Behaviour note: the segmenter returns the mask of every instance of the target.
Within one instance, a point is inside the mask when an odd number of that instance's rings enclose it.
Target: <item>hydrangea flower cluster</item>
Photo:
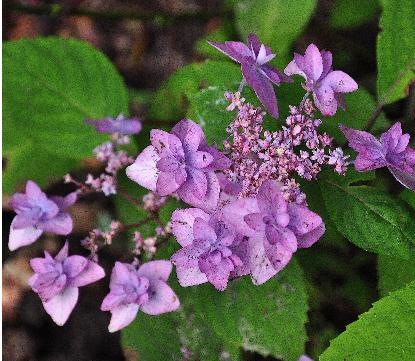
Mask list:
[[[131,263],[116,262],[111,274],[110,289],[101,306],[101,310],[111,312],[110,332],[118,331],[132,322],[140,310],[149,315],[156,315],[177,310],[180,306],[179,298],[167,283],[174,264],[180,286],[187,287],[208,283],[223,292],[233,279],[249,275],[256,286],[265,282],[284,269],[298,249],[311,247],[326,231],[321,217],[308,208],[305,195],[301,190],[297,179],[315,180],[324,165],[331,165],[340,176],[347,171],[349,160],[341,148],[333,146],[333,139],[327,134],[318,132],[322,120],[315,116],[315,106],[324,115],[335,115],[338,106],[344,108],[343,94],[358,89],[355,81],[344,72],[332,69],[332,54],[311,44],[303,55],[296,54],[283,73],[267,64],[275,57],[270,48],[261,43],[252,33],[248,38],[248,45],[238,42],[210,43],[215,47],[241,64],[243,79],[238,92],[226,92],[225,96],[230,102],[226,109],[237,112],[235,118],[227,127],[228,137],[223,143],[223,151],[207,143],[201,126],[189,119],[180,120],[169,132],[157,129],[150,131],[150,144],[134,159],[119,147],[130,142],[130,136],[141,132],[141,122],[136,119],[126,119],[122,116],[87,122],[99,132],[110,134],[111,140],[93,149],[96,159],[106,164],[105,172],[97,177],[89,174],[84,184],[67,175],[64,182],[75,184],[79,190],[64,197],[47,197],[33,181],[27,181],[25,193],[15,193],[10,203],[16,213],[10,228],[9,248],[13,250],[36,241],[44,231],[66,236],[72,229],[72,219],[66,211],[80,196],[93,191],[103,192],[107,196],[118,193],[135,207],[141,207],[148,215],[133,225],[113,220],[108,230],[94,229],[80,242],[90,253],[89,257],[68,254],[68,242],[54,258],[45,251],[45,258],[32,258],[31,265],[35,273],[28,283],[40,298],[46,310],[59,326],[66,322],[78,299],[78,288],[97,281],[105,276],[104,271],[98,264],[98,252],[103,247],[110,246],[121,232],[134,230]],[[387,166],[397,180],[410,189],[415,190],[415,150],[408,147],[409,134],[402,134],[401,125],[397,123],[378,140],[369,133],[340,126],[351,147],[359,153],[353,165],[360,172]],[[290,113],[279,130],[271,132],[263,128],[264,114],[261,109],[246,102],[241,93],[245,84],[251,86],[268,112],[276,118],[279,114],[273,85],[291,81],[289,75],[301,75],[305,80],[303,87],[307,92],[299,106],[290,106]],[[124,167],[129,178],[150,191],[141,200],[117,189],[116,176]],[[175,197],[192,207],[174,210],[169,223],[162,222],[159,212],[169,197]],[[181,247],[169,260],[154,260],[159,249],[169,241],[172,234]],[[151,221],[156,223],[155,233],[143,237],[140,227]]]

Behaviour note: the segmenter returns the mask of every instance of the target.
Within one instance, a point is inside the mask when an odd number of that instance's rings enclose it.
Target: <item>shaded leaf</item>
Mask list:
[[[415,24],[414,20],[415,8],[415,2],[412,0],[403,0],[399,1],[389,0],[381,0],[382,10],[380,21],[380,26],[381,30],[377,39],[377,59],[378,73],[377,86],[378,98],[388,104],[407,96],[407,90],[409,83],[415,81]],[[393,88],[391,92],[389,88]]]
[[[413,221],[413,214],[402,201],[388,194],[366,185],[355,185],[351,183],[370,180],[370,173],[359,173],[350,169],[345,178],[331,173],[325,173],[320,183],[322,194],[331,218],[340,233],[358,246],[368,251],[408,259],[413,252],[415,244],[415,225]]]

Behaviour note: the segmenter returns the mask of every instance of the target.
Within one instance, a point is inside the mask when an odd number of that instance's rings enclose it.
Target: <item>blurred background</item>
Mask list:
[[[12,40],[50,35],[82,39],[105,53],[117,67],[129,88],[131,113],[145,118],[149,102],[156,89],[176,70],[191,62],[203,61],[206,57],[217,56],[206,44],[206,39],[233,40],[240,38],[234,22],[236,1],[208,0],[95,0],[53,1],[24,0],[18,1],[3,1],[3,40]],[[3,199],[3,359],[9,361],[103,361],[134,360],[138,357],[132,350],[122,350],[119,334],[108,334],[107,329],[109,314],[97,311],[108,285],[102,282],[84,288],[79,303],[67,324],[61,328],[55,325],[44,311],[38,296],[28,290],[27,280],[31,273],[28,260],[45,249],[53,253],[61,246],[63,240],[56,237],[43,237],[41,241],[11,254],[7,249],[8,231],[13,216],[6,194]],[[339,237],[336,241],[323,241],[299,256],[309,282],[310,300],[307,353],[315,357],[328,346],[328,341],[342,331],[378,298],[376,286],[376,258]],[[310,19],[290,50],[302,51],[311,42],[334,53],[335,67],[347,72],[371,93],[375,95],[376,69],[375,49],[380,9],[376,0],[318,0]],[[79,240],[103,218],[110,217],[114,209],[113,204],[103,196],[95,195],[76,204],[71,210],[75,226],[72,237]],[[384,109],[392,120],[404,117],[408,105],[404,99]],[[101,258],[108,271],[114,259],[124,250],[120,249],[102,253]],[[47,189],[48,194],[65,194],[73,189],[59,181]],[[81,174],[96,170],[100,166],[91,158],[84,162]],[[246,354],[246,360],[262,360],[257,354]],[[85,252],[79,248],[73,252]]]

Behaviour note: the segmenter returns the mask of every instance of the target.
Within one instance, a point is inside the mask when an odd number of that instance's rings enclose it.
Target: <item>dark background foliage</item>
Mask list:
[[[3,39],[8,40],[54,35],[82,39],[104,52],[112,61],[120,72],[129,89],[129,112],[144,118],[149,125],[161,119],[151,119],[157,112],[148,112],[149,103],[157,89],[174,71],[192,62],[201,61],[212,53],[205,43],[210,34],[224,33],[228,39],[237,39],[239,35],[233,21],[232,1],[210,0],[134,0],[128,1],[106,0],[66,1],[62,2],[25,0],[3,2]],[[79,304],[65,327],[60,328],[53,324],[44,311],[37,296],[29,291],[26,284],[29,275],[28,260],[45,248],[53,252],[62,244],[62,239],[46,238],[32,246],[10,254],[7,248],[8,230],[13,214],[7,204],[8,196],[4,195],[3,203],[3,359],[14,361],[78,361],[133,360],[137,357],[131,349],[122,350],[119,334],[109,334],[106,329],[110,315],[97,311],[108,285],[104,282],[83,289]],[[376,257],[353,245],[333,229],[329,229],[330,235],[306,252],[299,252],[299,260],[306,275],[310,309],[307,327],[309,339],[306,348],[307,353],[316,357],[328,346],[330,340],[340,333],[379,297],[377,286]],[[376,95],[376,37],[379,31],[378,25],[380,8],[376,0],[370,1],[362,7],[359,0],[341,1],[319,0],[310,21],[295,42],[292,50],[302,52],[310,41],[333,52],[336,68],[346,71],[373,95]],[[93,196],[78,203],[72,212],[75,219],[76,228],[72,237],[79,240],[96,225],[96,219],[103,221],[114,213],[114,205],[105,197]],[[408,130],[414,131],[413,123],[414,99],[410,96],[384,108],[387,118],[403,121]],[[115,258],[121,258],[125,249],[121,246],[103,253],[101,259],[109,272]],[[48,191],[57,194],[70,192],[70,187],[58,182],[49,186]],[[93,160],[87,159],[83,163],[80,175],[100,168]],[[245,353],[246,360],[261,360],[260,356],[253,353]],[[387,189],[389,178],[384,179],[379,186]],[[6,168],[8,160],[2,159]],[[318,185],[306,185],[312,188]]]

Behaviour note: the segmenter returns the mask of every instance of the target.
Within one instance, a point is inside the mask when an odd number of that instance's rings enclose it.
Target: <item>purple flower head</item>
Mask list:
[[[65,209],[75,203],[77,198],[76,193],[72,193],[64,197],[52,197],[48,199],[45,193],[44,194],[35,182],[29,180],[26,185],[26,193],[17,193],[12,196],[11,202],[11,206],[17,214],[11,223],[9,239],[9,249],[12,251],[20,247],[31,244],[37,240],[44,231],[61,235],[68,235],[72,230],[72,220],[69,214],[65,212]]]
[[[101,306],[101,310],[106,311],[110,311],[112,315],[110,323],[108,328],[110,332],[115,332],[129,325],[135,318],[140,308],[145,313],[151,315],[156,315],[177,310],[180,305],[179,299],[170,287],[166,283],[172,270],[172,266],[169,261],[161,260],[147,262],[137,270],[133,265],[124,263],[116,262],[111,275],[110,286],[110,292],[103,301]]]
[[[140,185],[156,193],[160,196],[166,196],[176,192],[183,201],[193,206],[212,211],[216,208],[219,196],[219,183],[214,171],[230,167],[230,161],[214,147],[207,146],[205,140],[203,132],[200,126],[190,120],[184,119],[174,126],[170,133],[156,129],[152,130],[150,136],[152,145],[147,147],[138,156],[135,163],[126,168],[127,176]]]
[[[340,127],[348,141],[351,148],[358,152],[358,154],[354,163],[356,170],[363,172],[372,170],[386,166],[398,181],[406,187],[415,191],[415,149],[408,147],[410,136],[409,134],[402,134],[401,124],[397,122],[386,132],[381,135],[380,141],[371,134],[367,132],[353,129],[342,125]]]
[[[178,242],[183,248],[173,255],[171,260],[176,267],[176,271],[180,284],[184,287],[196,285],[209,282],[217,289],[221,291],[225,290],[229,279],[233,277],[248,273],[244,269],[244,263],[235,250],[235,246],[239,244],[240,238],[228,224],[224,223],[219,213],[212,216],[197,208],[184,209],[177,210],[173,213],[171,221],[172,227],[172,231]]]
[[[306,50],[304,56],[295,53],[293,59],[284,70],[285,74],[289,76],[296,74],[301,76],[307,81],[302,85],[307,91],[313,93],[314,103],[324,116],[331,116],[335,114],[338,106],[345,110],[345,103],[343,93],[353,92],[358,89],[357,83],[347,74],[341,71],[333,71],[332,66],[332,55],[330,51],[320,50],[314,44],[310,44]]]
[[[97,264],[84,257],[76,255],[72,256],[68,256],[68,243],[67,241],[56,257],[52,258],[49,253],[45,251],[45,258],[35,258],[30,261],[31,266],[35,273],[29,280],[29,284],[33,290],[39,295],[46,311],[51,317],[55,323],[61,326],[66,322],[75,306],[77,302],[79,293],[78,288],[97,281],[105,276],[104,270]]]
[[[260,188],[256,198],[243,198],[226,205],[222,210],[225,219],[240,233],[249,237],[247,249],[250,271],[255,284],[262,284],[286,266],[290,260],[293,253],[299,248],[307,248],[314,244],[324,233],[325,227],[321,217],[309,210],[306,206],[293,203],[287,203],[281,190],[274,181],[265,181]]]
[[[121,113],[116,119],[109,117],[99,120],[85,120],[86,124],[96,127],[95,128],[98,133],[110,133],[108,134],[118,133],[126,135],[129,134],[136,134],[140,132],[142,128],[141,122],[136,118],[126,119]]]
[[[272,117],[278,118],[278,110],[277,101],[273,87],[273,83],[279,85],[282,81],[287,82],[291,80],[281,72],[272,67],[267,63],[276,56],[270,48],[261,43],[255,34],[248,35],[248,45],[241,42],[229,41],[222,43],[212,41],[208,43],[225,54],[235,61],[241,64],[242,73],[245,80],[255,92],[258,98]]]

